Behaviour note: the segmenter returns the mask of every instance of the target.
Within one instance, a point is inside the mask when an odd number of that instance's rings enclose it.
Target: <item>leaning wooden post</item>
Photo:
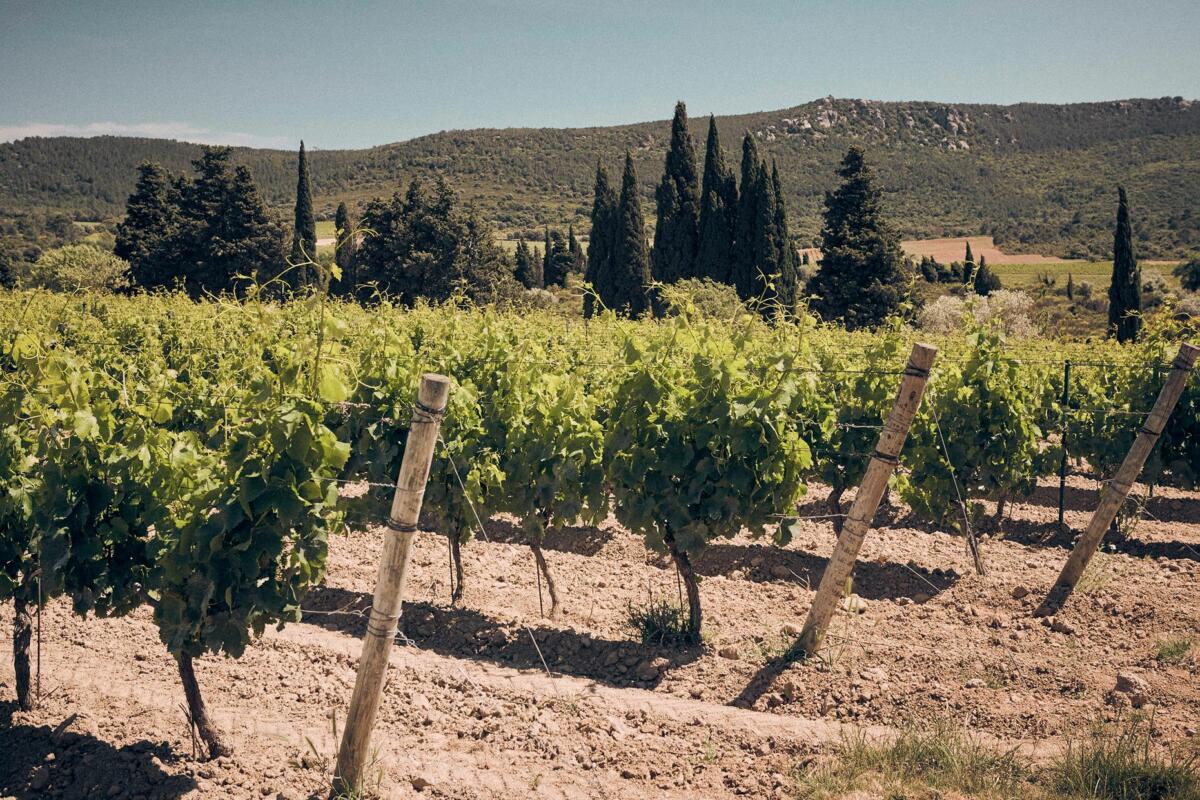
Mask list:
[[[825,569],[808,617],[797,643],[797,648],[806,655],[813,655],[820,646],[843,592],[843,588],[853,569],[858,554],[876,512],[890,475],[898,463],[898,458],[912,421],[920,403],[937,350],[934,346],[919,343],[914,345],[892,409],[885,423],[859,489],[848,513],[833,554]]]
[[[441,374],[423,374],[421,380],[390,512],[371,610],[369,616],[353,692],[338,755],[333,784],[336,793],[356,796],[360,792],[369,743],[380,701],[391,649],[398,628],[411,541],[415,533],[442,416],[448,400],[450,380]]]
[[[1086,530],[1076,543],[1060,575],[1042,603],[1034,613],[1038,616],[1046,616],[1057,612],[1069,597],[1098,548],[1105,534],[1140,474],[1182,393],[1200,352],[1200,348],[1184,342],[1180,347],[1169,374],[1153,407],[1116,474],[1102,489],[1100,500]]]

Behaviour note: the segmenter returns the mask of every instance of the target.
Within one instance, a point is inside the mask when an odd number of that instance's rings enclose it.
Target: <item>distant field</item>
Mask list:
[[[974,258],[984,257],[993,266],[1004,264],[1038,264],[1061,263],[1063,259],[1051,256],[1028,254],[1014,254],[1002,252],[995,244],[992,236],[973,236],[968,237],[909,240],[901,242],[905,252],[915,257],[930,256],[942,263],[964,260],[966,245],[969,241]]]

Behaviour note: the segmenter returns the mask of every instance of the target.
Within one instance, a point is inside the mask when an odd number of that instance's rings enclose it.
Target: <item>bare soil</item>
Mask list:
[[[966,244],[969,240],[974,258],[984,257],[991,266],[1005,264],[1036,264],[1063,263],[1064,259],[1058,257],[1032,254],[1014,254],[1001,251],[991,236],[971,236],[965,237],[916,240],[902,241],[902,247],[908,255],[916,257],[930,256],[944,264],[964,260]]]
[[[882,511],[859,559],[850,611],[838,612],[823,656],[798,664],[779,659],[802,623],[834,539],[828,520],[809,520],[787,549],[747,537],[714,544],[696,564],[704,603],[706,643],[690,650],[641,645],[626,624],[629,605],[679,594],[672,564],[610,520],[596,528],[571,528],[548,539],[545,552],[566,607],[555,620],[540,618],[534,558],[513,521],[498,517],[488,522],[488,539],[465,546],[466,601],[450,608],[447,541],[431,532],[416,537],[403,625],[373,742],[372,786],[385,797],[707,798],[792,796],[795,769],[826,755],[844,732],[861,728],[876,736],[913,721],[948,717],[975,732],[1043,759],[1095,720],[1116,718],[1134,704],[1151,713],[1159,742],[1188,744],[1200,726],[1200,686],[1194,654],[1169,663],[1155,657],[1161,642],[1199,636],[1200,616],[1200,495],[1159,488],[1133,535],[1101,553],[1073,598],[1054,620],[1035,619],[1031,612],[1057,575],[1073,536],[1057,530],[1057,484],[1046,483],[982,542],[989,574],[975,575],[962,538],[917,524],[900,507]],[[325,795],[353,677],[384,531],[375,527],[332,542],[328,582],[307,599],[305,621],[266,634],[240,661],[208,656],[195,663],[206,701],[234,747],[233,756],[208,762],[193,755],[176,668],[144,611],[120,620],[80,620],[61,602],[50,603],[41,617],[41,706],[28,714],[15,709],[10,643],[4,639],[0,669],[0,797],[129,798],[305,798]],[[1096,482],[1076,475],[1067,486],[1067,523],[1080,530],[1096,502]],[[824,514],[823,488],[813,487],[801,513]],[[1143,680],[1143,691],[1114,691],[1119,671]],[[0,611],[2,630],[11,630],[12,609]]]

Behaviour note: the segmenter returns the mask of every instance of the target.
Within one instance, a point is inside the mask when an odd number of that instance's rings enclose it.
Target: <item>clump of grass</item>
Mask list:
[[[1013,750],[998,750],[987,745],[949,721],[939,720],[919,727],[911,723],[892,739],[873,741],[860,732],[844,737],[832,762],[809,770],[797,776],[801,798],[837,797],[846,793],[862,790],[884,797],[908,797],[939,796],[944,792],[955,792],[966,796],[984,798],[1009,798],[1022,796],[1030,773],[1029,765]]]
[[[641,643],[668,646],[676,646],[688,643],[690,639],[687,609],[663,599],[650,598],[645,605],[639,605],[629,602],[627,608],[627,625],[640,637]]]
[[[1155,659],[1163,663],[1172,664],[1180,664],[1187,660],[1193,644],[1191,639],[1184,637],[1159,641],[1156,646]]]
[[[1135,717],[1114,726],[1096,726],[1089,737],[1082,741],[1069,743],[1066,752],[1056,766],[1055,788],[1064,795],[1092,800],[1200,800],[1200,777],[1195,753],[1184,756],[1152,749],[1151,725]]]

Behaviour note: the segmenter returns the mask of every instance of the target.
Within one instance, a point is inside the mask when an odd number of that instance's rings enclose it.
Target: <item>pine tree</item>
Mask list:
[[[290,258],[292,264],[304,264],[308,265],[295,270],[297,277],[292,283],[299,285],[312,285],[316,277],[310,262],[316,262],[316,226],[313,212],[311,186],[309,179],[305,147],[302,140],[299,148],[297,188],[294,215],[294,224]]]
[[[726,163],[719,141],[715,120],[710,114],[699,218],[699,239],[694,271],[696,277],[707,278],[722,283],[729,283],[733,256],[734,229],[736,224],[738,204],[738,192],[736,179]]]
[[[354,265],[354,258],[357,245],[354,224],[346,205],[343,201],[338,206],[335,213],[335,237],[336,246],[334,259],[342,273],[340,284],[346,293],[355,286]]]
[[[689,132],[685,105],[681,100],[675,107],[670,144],[666,158],[663,176],[656,193],[657,213],[652,259],[652,275],[656,281],[669,284],[681,279],[695,277],[695,263],[699,234],[700,190],[694,144]]]
[[[1125,189],[1118,186],[1118,211],[1114,238],[1112,279],[1109,290],[1109,334],[1122,343],[1136,341],[1142,327],[1140,313],[1142,309],[1140,269],[1134,255],[1131,226]]]
[[[638,317],[648,309],[648,291],[651,278],[646,239],[635,168],[631,154],[627,151],[617,210],[612,261],[613,269],[611,286],[612,302],[606,304],[612,310]]]
[[[820,267],[807,289],[813,297],[812,307],[824,318],[841,320],[849,329],[873,327],[883,322],[889,316],[903,311],[912,303],[912,284],[909,265],[902,252],[898,235],[882,218],[881,193],[874,183],[873,172],[866,166],[862,148],[852,146],[843,160],[839,172],[843,182],[835,191],[826,193]]]
[[[170,175],[158,164],[146,162],[139,167],[137,184],[126,205],[126,217],[117,227],[114,254],[130,263],[131,283],[140,288],[157,288],[171,285],[180,275],[177,261],[168,244],[175,234],[178,223],[177,197],[175,197]]]
[[[755,139],[748,130],[743,137],[741,172],[730,276],[730,282],[743,300],[751,299],[754,291],[754,278],[758,262],[758,255],[756,251],[756,228],[759,217],[758,204],[763,189],[756,184],[760,166]]]
[[[592,291],[600,300],[603,306],[611,308],[614,291],[612,283],[613,269],[613,255],[618,202],[617,195],[611,186],[605,168],[597,161],[593,206],[591,216],[591,227],[588,239],[587,264],[584,278],[592,287]],[[589,318],[593,315],[595,297],[590,293],[584,296],[584,315]]]
[[[969,240],[967,240],[966,243],[964,261],[966,263],[974,264],[975,262],[972,251],[971,245]]]

